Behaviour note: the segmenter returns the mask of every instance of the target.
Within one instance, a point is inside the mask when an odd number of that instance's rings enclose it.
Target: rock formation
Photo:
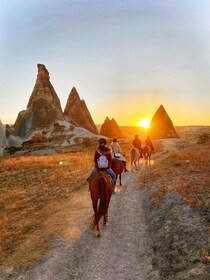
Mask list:
[[[5,130],[4,126],[1,121],[0,119],[0,147],[4,147],[6,145],[6,141]]]
[[[120,128],[116,122],[113,118],[110,121],[108,117],[107,116],[104,122],[101,127],[100,134],[106,136],[110,138],[123,138],[122,132],[121,132]]]
[[[77,91],[75,87],[73,87],[69,95],[66,106],[64,110],[64,113],[65,119],[71,123],[76,126],[85,128],[89,131],[95,134],[98,134],[98,131],[96,125],[95,125],[88,109],[84,100],[81,100]]]
[[[19,113],[14,126],[14,135],[24,137],[26,137],[30,135],[32,131],[37,130],[43,130],[48,129],[58,120],[64,120],[63,115],[61,107],[60,101],[50,81],[49,73],[43,64],[38,64],[38,73],[36,82],[32,93],[27,106],[27,109]]]
[[[156,112],[153,117],[150,126],[149,131],[149,135],[150,135],[152,139],[156,139],[173,138],[177,138],[179,137],[176,132],[172,122],[169,116],[162,105],[161,105]]]

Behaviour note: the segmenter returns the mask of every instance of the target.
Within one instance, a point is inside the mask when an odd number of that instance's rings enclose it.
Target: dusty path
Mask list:
[[[101,238],[96,238],[90,230],[87,223],[84,226],[84,219],[77,222],[82,233],[79,239],[75,241],[71,240],[59,240],[54,251],[52,252],[52,256],[43,263],[36,267],[34,271],[29,274],[29,279],[52,280],[76,279],[79,280],[91,280],[95,279],[102,280],[136,280],[147,279],[148,273],[152,270],[150,242],[144,217],[143,204],[143,197],[141,191],[136,188],[138,185],[138,176],[141,175],[142,170],[123,174],[123,187],[118,188],[118,193],[112,196],[109,212],[109,226],[104,228],[101,224]],[[81,210],[86,215],[92,213],[91,204]],[[89,193],[84,192],[85,200],[89,198]]]

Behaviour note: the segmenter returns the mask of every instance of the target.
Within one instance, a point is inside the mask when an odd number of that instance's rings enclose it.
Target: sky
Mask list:
[[[50,80],[60,100],[63,111],[72,87],[76,87],[81,99],[84,99],[95,123],[102,124],[107,116],[115,119],[119,126],[130,126],[137,125],[141,119],[147,118],[151,119],[159,106],[163,105],[174,125],[210,125],[210,0],[108,0],[104,1],[90,0],[0,0],[0,119],[3,124],[13,124],[19,112],[25,110],[36,81],[38,63],[44,64],[50,73]]]

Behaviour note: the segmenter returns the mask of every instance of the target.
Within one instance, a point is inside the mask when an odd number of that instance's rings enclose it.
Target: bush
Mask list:
[[[210,134],[205,133],[207,134],[203,134],[199,135],[197,143],[201,144],[206,143],[208,143],[210,138],[209,135]]]

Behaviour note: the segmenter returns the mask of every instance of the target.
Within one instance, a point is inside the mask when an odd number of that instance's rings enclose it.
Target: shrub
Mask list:
[[[197,143],[201,144],[204,143],[208,143],[210,138],[209,135],[210,134],[205,133],[207,134],[203,134],[199,135]]]

